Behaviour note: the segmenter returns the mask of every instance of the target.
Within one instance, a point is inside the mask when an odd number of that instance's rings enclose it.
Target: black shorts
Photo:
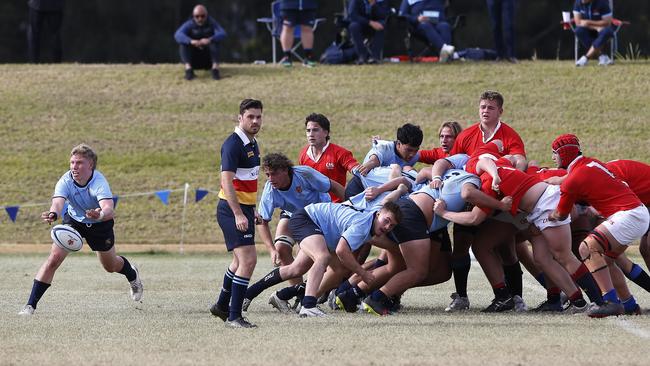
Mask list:
[[[104,252],[110,250],[114,245],[114,233],[113,229],[114,223],[113,219],[97,223],[90,224],[80,223],[72,218],[66,213],[63,218],[63,224],[68,225],[75,229],[86,241],[91,250],[94,251]]]
[[[255,240],[254,236],[255,232],[254,206],[250,205],[240,205],[243,213],[246,217],[248,221],[248,229],[244,232],[239,231],[236,226],[234,214],[230,208],[226,200],[220,199],[218,204],[216,216],[217,216],[217,221],[222,230],[226,244],[227,250],[230,251],[240,246],[255,245]]]
[[[478,231],[478,226],[467,226],[454,223],[453,228],[454,232],[465,233],[465,234],[475,236]]]
[[[401,210],[402,216],[401,222],[392,231],[392,233],[395,241],[400,244],[403,243],[416,240],[429,239],[429,231],[425,215],[420,209],[415,202],[407,198],[403,198],[397,201],[397,202]]]
[[[292,234],[292,238],[297,242],[295,243],[300,243],[304,239],[310,236],[315,235],[323,235],[322,231],[313,221],[304,209],[299,209],[298,211],[293,213],[290,219],[289,224],[289,228]]]
[[[440,229],[435,231],[430,234],[430,239],[435,242],[440,243],[440,252],[452,252],[451,242],[447,227]]]
[[[313,26],[315,21],[316,15],[316,10],[312,9],[305,10],[291,9],[282,9],[281,12],[281,16],[285,24],[289,23],[288,25],[292,27],[298,25]]]

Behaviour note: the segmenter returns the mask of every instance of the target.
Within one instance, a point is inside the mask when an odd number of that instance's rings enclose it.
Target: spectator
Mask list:
[[[206,7],[202,5],[196,5],[193,10],[192,18],[188,20],[179,27],[174,36],[175,40],[180,44],[180,56],[185,68],[185,80],[191,80],[195,78],[194,69],[211,69],[212,78],[215,80],[220,80],[220,74],[218,66],[219,58],[219,44],[226,36],[226,32],[215,19],[209,16]]]
[[[60,63],[62,60],[62,38],[61,29],[63,18],[63,14],[64,0],[29,0],[28,3],[29,10],[27,35],[28,43],[28,53],[29,63],[40,63],[40,38],[46,24],[49,31],[53,38],[53,63]]]
[[[446,21],[445,10],[445,0],[403,0],[400,7],[399,16],[403,17],[408,21],[410,29],[417,37],[424,38],[430,46],[439,52],[439,62],[447,62],[453,54],[455,49],[451,42],[451,25]]]
[[[353,0],[349,3],[348,12],[348,16],[349,24],[348,29],[354,45],[356,53],[358,57],[357,64],[375,64],[381,61],[382,53],[384,45],[386,21],[389,13],[388,1],[382,0]],[[364,43],[365,38],[371,38],[370,51],[370,58]]]
[[[518,62],[515,56],[515,39],[514,35],[515,5],[515,0],[487,0],[488,11],[491,19],[491,23],[495,46],[497,53],[497,61],[504,60],[514,63]]]
[[[581,67],[585,66],[590,58],[599,57],[599,65],[607,66],[613,62],[606,54],[601,54],[602,49],[606,42],[613,36],[614,32],[611,26],[612,18],[612,11],[607,0],[576,0],[573,11],[576,28],[575,33],[581,44],[588,50],[586,54],[580,57],[576,63],[576,66]]]
[[[317,6],[317,0],[281,0],[280,10],[283,21],[282,29],[280,37],[280,41],[284,55],[280,62],[282,66],[288,67],[292,66],[291,55],[291,51],[294,41],[294,27],[299,24],[301,28],[301,39],[305,57],[303,63],[304,66],[312,67],[316,64],[313,60],[313,56],[312,51],[314,43],[313,29]]]

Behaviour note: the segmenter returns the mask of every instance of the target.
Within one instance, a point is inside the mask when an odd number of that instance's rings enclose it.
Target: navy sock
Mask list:
[[[228,310],[231,296],[232,282],[234,275],[228,268],[224,276],[223,285],[217,300],[217,305],[223,310]]]
[[[338,287],[335,292],[337,295],[351,288],[352,286],[348,280],[344,280]]]
[[[300,290],[302,289],[303,297],[304,295],[304,283],[299,284],[291,286],[281,289],[275,294],[282,300],[288,301],[289,300],[294,297],[298,296]]]
[[[362,299],[366,297],[367,295],[364,291],[357,286],[353,286],[351,289],[352,293],[359,299]]]
[[[506,265],[503,266],[505,278],[507,284],[511,291],[511,295],[517,295],[521,297],[523,292],[522,275],[523,273],[519,262],[514,263],[516,264]]]
[[[307,49],[305,48],[303,49],[305,53],[305,57],[307,60],[311,60],[312,58],[312,49]]]
[[[467,297],[467,289],[468,277],[471,266],[471,258],[469,254],[459,259],[455,259],[451,261],[451,267],[453,274],[456,292],[460,297]]]
[[[630,272],[625,274],[628,279],[629,279],[650,293],[650,277],[641,267],[634,263]]]
[[[125,275],[128,281],[132,281],[136,279],[137,276],[135,271],[132,267],[130,263],[125,257],[121,256],[119,256],[123,259],[124,263],[123,267],[119,272],[119,273]]]
[[[546,288],[546,284],[545,277],[543,272],[540,272],[535,278],[542,287]]]
[[[382,303],[386,303],[390,300],[389,299],[381,290],[375,290],[371,295],[371,299]]]
[[[296,298],[301,302],[305,295],[306,286],[306,282],[305,284],[304,282],[294,286],[297,288]]]
[[[283,51],[285,59],[286,57],[287,59],[287,60],[291,61],[291,51],[289,50],[285,51]]]
[[[601,292],[592,275],[583,263],[571,276],[572,278],[578,285],[587,295],[591,302],[593,302],[599,305],[603,304],[603,298]]]
[[[635,310],[637,307],[638,306],[633,296],[630,296],[630,298],[626,300],[622,301],[622,303],[626,312],[630,312]]]
[[[317,302],[317,298],[313,296],[304,296],[301,302],[301,305],[306,308],[313,308],[316,306]]]
[[[27,304],[33,306],[31,307],[36,308],[38,302],[45,292],[52,284],[45,283],[34,279],[32,288],[29,299]]]
[[[375,269],[383,266],[387,264],[387,262],[379,258],[377,258],[374,263],[372,268]]]
[[[497,284],[493,287],[493,292],[495,296],[495,298],[500,299],[506,299],[511,297],[512,296],[510,291],[506,284],[502,282]]]
[[[612,303],[620,303],[617,293],[615,289],[612,289],[606,293],[602,296],[603,298],[603,300],[608,301]]]
[[[232,281],[232,290],[231,295],[229,312],[229,316],[228,320],[234,320],[242,316],[242,308],[243,302],[248,286],[250,278],[245,278],[235,275]]]
[[[258,296],[262,292],[267,289],[283,281],[280,275],[280,270],[278,267],[271,271],[271,272],[255,283],[248,288],[246,294],[246,298],[251,300]]]

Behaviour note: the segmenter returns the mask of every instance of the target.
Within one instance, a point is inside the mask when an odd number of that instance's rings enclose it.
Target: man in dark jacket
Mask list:
[[[218,67],[219,57],[219,44],[226,36],[226,32],[215,19],[209,16],[206,8],[202,5],[196,5],[193,10],[192,19],[188,20],[179,27],[174,36],[175,40],[180,44],[180,56],[185,68],[185,80],[193,80],[195,76],[193,69],[211,69],[212,77],[216,80],[220,79],[220,75]]]
[[[434,50],[439,52],[439,62],[447,62],[452,55],[455,49],[451,42],[451,25],[446,21],[445,10],[446,0],[403,0],[400,7],[399,16],[404,18],[408,21],[410,30],[417,36],[426,40],[427,42]]]
[[[53,39],[53,62],[58,63],[62,61],[62,39],[61,28],[63,17],[64,0],[29,0],[28,3],[29,10],[27,35],[28,43],[28,54],[29,62],[34,63],[40,62],[40,38],[46,24]]]
[[[348,19],[349,23],[348,28],[351,37],[358,57],[357,64],[361,64],[368,63],[373,64],[380,61],[384,45],[386,21],[389,13],[388,1],[384,0],[351,0],[348,9]],[[372,38],[370,49],[370,58],[364,43],[365,38]]]

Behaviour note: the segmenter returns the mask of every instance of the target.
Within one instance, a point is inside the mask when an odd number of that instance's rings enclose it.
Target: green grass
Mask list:
[[[266,301],[272,290],[263,293],[253,302],[247,315],[260,328],[252,330],[229,330],[207,310],[216,296],[229,256],[129,255],[140,267],[146,291],[142,303],[133,303],[128,296],[128,285],[121,275],[104,273],[94,255],[70,255],[58,272],[53,285],[46,293],[32,319],[23,319],[16,315],[28,297],[34,274],[46,255],[0,255],[0,325],[2,329],[0,355],[1,365],[68,365],[72,364],[149,365],[396,365],[547,365],[556,363],[606,365],[616,364],[647,365],[646,347],[650,334],[650,317],[642,316],[595,320],[582,315],[539,315],[535,313],[486,315],[479,312],[493,296],[479,266],[475,262],[470,273],[469,292],[472,308],[468,313],[448,314],[443,311],[453,290],[453,281],[437,286],[409,290],[403,298],[404,310],[397,315],[381,318],[366,314],[351,314],[329,311],[330,317],[323,319],[304,319],[276,312]],[[530,306],[543,301],[544,294],[529,275],[524,274],[524,297]],[[259,279],[270,270],[270,258],[260,257],[253,279]],[[650,295],[637,287],[631,287],[641,305],[650,304]]]
[[[331,119],[333,141],[351,149],[358,159],[362,159],[374,134],[393,139],[397,127],[407,121],[421,125],[425,133],[425,147],[437,144],[436,130],[443,120],[458,120],[466,127],[477,120],[477,97],[485,89],[497,89],[506,97],[504,119],[522,135],[530,158],[550,163],[550,142],[559,133],[574,132],[581,136],[586,154],[602,159],[629,158],[650,162],[650,105],[650,62],[621,62],[609,68],[591,67],[576,69],[571,62],[537,61],[514,65],[483,63],[440,65],[389,64],[378,67],[328,67],[283,69],[269,65],[223,65],[224,79],[215,83],[204,73],[191,83],[183,81],[179,65],[0,65],[0,132],[0,206],[48,202],[57,179],[66,171],[69,151],[76,143],[87,142],[99,152],[99,168],[107,177],[115,194],[121,195],[167,189],[180,189],[187,181],[192,187],[219,190],[219,145],[234,128],[239,101],[247,97],[261,98],[265,106],[264,128],[259,136],[262,152],[282,151],[295,160],[304,143],[303,118],[311,112],[321,112]],[[180,239],[182,192],[173,192],[170,206],[164,206],[154,197],[125,197],[118,203],[116,232],[118,243],[176,244]],[[0,243],[48,243],[47,229],[37,218],[49,205],[45,205],[21,208],[16,224],[0,213]],[[214,219],[217,195],[211,194],[202,202],[188,205],[185,243],[221,243],[223,239]]]

